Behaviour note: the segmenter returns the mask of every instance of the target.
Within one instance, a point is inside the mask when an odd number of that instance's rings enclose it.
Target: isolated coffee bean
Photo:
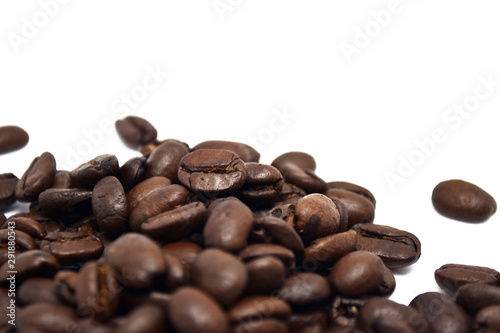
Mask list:
[[[51,232],[42,241],[40,246],[41,250],[45,251],[53,255],[62,264],[82,263],[90,260],[97,259],[102,254],[104,247],[98,237],[84,232]]]
[[[485,267],[457,264],[445,264],[435,271],[435,279],[440,288],[453,298],[460,287],[467,284],[478,283],[487,285],[500,286],[500,273],[493,269]]]
[[[130,159],[126,162],[120,167],[119,172],[118,178],[122,184],[123,188],[127,192],[131,189],[137,184],[144,180],[145,174],[145,169],[146,157],[142,156],[136,157]]]
[[[93,188],[94,185],[101,179],[105,177],[110,175],[114,176],[118,175],[119,171],[119,166],[118,161],[115,155],[109,154],[104,154],[96,157],[88,162],[81,165],[72,171],[70,173],[74,186],[77,187]]]
[[[30,218],[24,217],[10,217],[1,227],[1,229],[7,229],[9,225],[13,224],[8,222],[12,222],[15,223],[15,231],[21,231],[27,234],[34,239],[41,239],[47,235],[46,231],[42,224],[35,220]]]
[[[167,178],[158,176],[159,177],[152,177],[144,180],[140,182],[127,192],[127,199],[130,211],[131,211],[145,198],[160,190],[169,185],[171,185],[171,181]]]
[[[272,256],[265,256],[256,258],[245,263],[245,266],[248,273],[248,281],[246,289],[246,293],[251,294],[268,294],[281,288],[285,280],[286,272],[286,268],[282,261]]]
[[[179,163],[184,156],[189,153],[189,149],[186,144],[176,140],[166,140],[156,147],[147,158],[145,168],[145,178],[148,178],[156,176],[162,176],[166,177],[176,184],[178,182],[178,178],[177,173],[178,173]]]
[[[281,219],[273,217],[262,217],[256,219],[251,234],[252,238],[258,240],[261,242],[278,244],[288,248],[295,253],[302,253],[304,250],[304,245],[302,240],[294,228]]]
[[[339,260],[333,267],[328,277],[331,286],[343,296],[352,297],[357,297],[370,294],[375,295],[387,296],[391,295],[395,288],[395,280],[393,274],[384,264],[380,257],[370,252],[364,251],[356,251],[348,254]]]
[[[71,175],[69,171],[61,170],[57,170],[59,171],[56,171],[54,182],[52,184],[51,188],[72,188],[73,186],[73,182],[71,178]]]
[[[0,129],[0,154],[3,154],[15,151],[22,148],[27,144],[29,140],[29,136],[27,132],[21,128],[17,126],[2,126]]]
[[[255,201],[272,200],[280,196],[283,185],[283,178],[279,170],[272,166],[268,165],[251,162],[244,164],[247,171],[247,178],[243,186],[238,192],[238,196],[244,200]]]
[[[339,233],[316,239],[310,243],[308,247],[306,247],[302,264],[303,268],[318,269],[331,268],[335,262],[336,262],[347,254],[356,250],[357,239],[357,235],[355,231],[351,230],[345,232]]]
[[[225,333],[229,330],[229,325],[227,317],[220,305],[204,292],[196,288],[190,287],[180,287],[172,296],[171,304],[176,304],[176,306],[171,306],[168,311],[169,323],[180,333],[190,333],[194,332],[207,333]]]
[[[192,148],[192,151],[203,149],[217,149],[228,150],[235,153],[239,158],[245,162],[259,162],[260,155],[255,149],[248,145],[241,143],[237,142],[225,141],[212,140],[208,141],[205,141],[198,144]]]
[[[257,258],[271,256],[281,260],[285,267],[288,273],[295,269],[295,256],[293,252],[287,248],[279,245],[271,244],[254,244],[248,246],[240,252],[239,256],[242,261],[248,262]]]
[[[370,200],[363,196],[354,192],[348,190],[337,188],[329,188],[324,191],[324,195],[325,195],[333,200],[335,199],[340,201],[344,204],[348,211],[349,222],[348,223],[348,228],[351,228],[355,225],[359,223],[372,223],[374,219],[375,211],[375,206]]]
[[[40,193],[38,200],[42,211],[50,215],[53,214],[58,214],[67,213],[71,210],[76,210],[80,209],[84,211],[91,207],[91,203],[92,191],[87,189],[71,188],[72,189],[60,188],[55,189],[51,188]]]
[[[387,267],[392,268],[397,268],[406,267],[418,261],[421,255],[421,244],[418,238],[414,235],[408,232],[387,226],[371,224],[357,224],[351,230],[355,230],[358,236],[357,243],[357,250],[368,251],[378,255],[384,262]]]
[[[434,189],[432,195],[432,202],[437,212],[446,217],[461,221],[470,222],[483,222],[487,220],[496,212],[497,206],[496,202],[492,196],[479,187],[471,183],[462,180],[454,179],[439,183]]]
[[[222,196],[231,194],[241,188],[244,184],[247,177],[247,173],[244,162],[238,156],[232,152],[227,150],[201,149],[185,155],[179,163],[178,176],[180,182],[192,191],[208,195]]]
[[[50,153],[46,152],[35,158],[30,165],[21,178],[20,178],[15,187],[15,196],[18,201],[26,202],[35,200],[41,192],[50,187],[54,181],[56,172],[56,162],[54,156]]]
[[[500,332],[500,305],[495,305],[484,308],[475,315],[474,332],[480,333],[495,332]]]
[[[126,146],[133,149],[137,149],[141,146],[147,145],[155,141],[157,137],[157,130],[146,120],[142,118],[135,116],[129,116],[121,120],[117,120],[115,123],[115,127],[119,136]]]
[[[500,305],[500,287],[496,286],[475,283],[465,285],[459,288],[456,295],[456,303],[466,310],[469,314],[473,315],[485,308],[494,305]]]
[[[326,183],[313,172],[316,168],[316,163],[314,159],[311,155],[301,152],[291,152],[280,155],[270,164],[277,168],[281,173],[286,182],[290,183],[299,187],[308,193],[321,192],[324,190]]]
[[[32,277],[24,281],[19,288],[15,299],[19,302],[19,305],[24,306],[31,304],[40,302],[55,303],[60,303],[56,290],[57,286],[56,282],[53,279],[49,278]]]
[[[331,290],[328,281],[321,275],[313,273],[298,273],[289,276],[285,281],[282,287],[278,293],[278,297],[292,305],[303,305],[320,302],[326,299],[330,296]]]
[[[0,210],[4,210],[13,204],[16,200],[14,191],[17,183],[19,179],[15,175],[11,173],[5,173],[0,175]]]
[[[366,198],[375,206],[376,206],[376,200],[372,192],[365,188],[361,186],[352,183],[341,181],[336,181],[334,182],[330,182],[326,184],[326,190],[329,189],[341,189],[350,191],[362,196]]]
[[[60,264],[54,256],[46,252],[39,250],[31,250],[22,253],[16,256],[16,260],[15,267],[17,272],[16,277],[16,282],[18,283],[30,277],[51,277],[60,269]],[[6,262],[0,268],[0,285],[6,285],[8,281],[7,278],[12,274],[8,271],[11,271],[10,263]]]
[[[79,318],[74,309],[64,305],[40,302],[32,304],[20,310],[16,322],[16,329],[20,332],[46,333],[53,332],[66,332],[70,329],[78,327]]]
[[[119,180],[113,176],[108,176],[98,181],[93,190],[92,195],[92,210],[101,229],[108,234],[112,236],[120,234],[124,229],[127,223],[128,217],[128,202],[123,188]]]
[[[133,309],[124,317],[119,317],[112,322],[114,330],[114,332],[127,333],[149,333],[166,332],[166,321],[164,312],[160,306],[156,304],[146,304],[148,303],[137,306]]]

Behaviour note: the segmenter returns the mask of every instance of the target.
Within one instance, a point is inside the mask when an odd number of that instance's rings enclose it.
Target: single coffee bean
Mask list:
[[[312,273],[298,273],[289,276],[285,281],[282,287],[278,293],[278,297],[292,305],[305,305],[319,302],[325,300],[330,296],[331,292],[330,286],[326,278],[318,274]]]
[[[45,152],[40,156],[35,158],[23,175],[16,184],[15,189],[15,196],[18,201],[27,202],[35,200],[41,192],[50,187],[54,181],[56,172],[56,162],[54,157],[51,153]]]
[[[178,177],[181,183],[194,192],[201,192],[202,194],[220,196],[228,195],[240,189],[244,184],[247,177],[247,173],[244,162],[238,156],[232,152],[227,150],[201,149],[192,152],[184,156],[179,164]]]
[[[281,173],[286,182],[290,183],[299,187],[308,193],[321,192],[324,190],[326,183],[313,172],[316,168],[316,163],[314,159],[311,155],[301,152],[291,152],[280,155],[270,164],[277,168]]]
[[[44,251],[53,255],[62,264],[68,264],[85,262],[90,260],[97,259],[102,254],[104,247],[98,237],[84,232],[51,232],[42,240],[40,248]]]
[[[166,242],[170,242],[179,240],[201,229],[207,217],[207,210],[205,206],[202,202],[194,202],[173,209],[150,218],[140,225],[143,233],[154,239]]]
[[[469,314],[473,315],[477,313],[481,310],[487,307],[494,305],[500,305],[500,287],[496,286],[475,283],[465,285],[459,288],[456,295],[456,303],[466,310]]]
[[[15,230],[23,232],[27,234],[34,239],[41,239],[47,235],[46,231],[42,224],[35,220],[30,218],[24,217],[10,217],[1,227],[1,229],[6,229],[10,226],[15,226]]]
[[[190,152],[187,145],[176,140],[167,140],[163,142],[151,152],[146,161],[145,178],[148,178],[156,176],[162,176],[166,177],[175,183],[179,182],[177,174],[179,166],[179,163],[184,156]]]
[[[357,250],[368,251],[378,255],[384,262],[387,267],[392,268],[399,268],[409,266],[417,262],[421,255],[421,244],[418,238],[411,233],[387,226],[371,224],[357,224],[351,230],[355,230],[358,236],[357,243]]]
[[[484,308],[475,315],[474,332],[481,333],[496,332],[500,332],[500,305],[495,305]]]
[[[126,146],[133,149],[137,149],[141,146],[147,145],[155,141],[157,137],[157,130],[146,120],[142,118],[135,116],[129,116],[121,120],[117,120],[115,123],[115,127],[119,136]]]
[[[462,180],[454,179],[439,183],[434,189],[432,193],[432,202],[437,212],[442,215],[449,218],[461,221],[470,222],[483,222],[487,220],[496,212],[497,206],[496,202],[492,196],[479,187],[471,183]]]
[[[211,149],[228,150],[236,154],[239,158],[245,162],[254,162],[258,163],[260,158],[260,154],[256,150],[250,146],[243,143],[227,141],[210,140],[212,141],[205,141],[198,144],[192,148],[192,151],[203,149]]]
[[[209,208],[209,215],[203,231],[203,237],[206,247],[215,247],[226,251],[235,253],[244,248],[252,227],[254,218],[251,210],[235,197],[231,197],[224,199],[220,199],[213,203]]]
[[[248,246],[240,252],[239,256],[242,261],[248,262],[254,259],[264,257],[271,256],[281,260],[285,267],[288,273],[294,271],[295,267],[295,256],[293,252],[287,248],[279,245],[271,244],[254,244]]]
[[[55,303],[55,304],[60,303],[56,289],[57,289],[57,283],[53,279],[49,278],[32,277],[24,281],[19,288],[16,299],[19,303],[19,305],[24,306],[31,304],[40,302]]]
[[[248,275],[244,264],[234,256],[218,249],[208,249],[201,252],[197,257],[192,268],[192,276],[193,284],[209,294],[225,306],[231,305],[244,291],[248,280]]]
[[[15,195],[15,188],[17,183],[19,179],[15,175],[11,173],[5,173],[0,175],[0,210],[4,210],[11,206],[16,200]]]
[[[348,254],[342,258],[336,263],[328,276],[331,286],[343,296],[352,297],[357,297],[367,295],[376,295],[387,296],[391,295],[395,288],[395,280],[391,271],[385,266],[383,261],[376,255],[370,252],[364,251],[356,251]]]
[[[264,256],[249,261],[245,264],[248,274],[248,281],[246,291],[247,294],[268,294],[280,289],[285,280],[286,270],[285,266],[281,260],[271,256]]]
[[[136,307],[125,316],[118,318],[112,322],[114,328],[114,332],[127,333],[150,333],[165,332],[167,325],[164,312],[160,306],[156,304],[143,304]]]
[[[188,283],[189,281],[189,273],[185,265],[175,256],[164,251],[163,250],[163,254],[167,268],[166,273],[166,279],[165,286],[169,292],[177,288]]]
[[[136,157],[130,159],[121,166],[119,172],[118,178],[122,184],[123,188],[127,192],[140,182],[144,180],[145,174],[145,169],[146,157],[142,156]]]
[[[72,171],[70,173],[74,186],[77,187],[93,188],[96,183],[101,179],[105,177],[110,175],[114,176],[118,175],[119,171],[119,164],[117,159],[115,155],[105,154],[96,157],[88,162],[81,165]]]
[[[38,201],[43,212],[44,212],[50,215],[57,214],[65,214],[72,210],[74,211],[80,209],[84,211],[88,210],[87,206],[91,207],[92,190],[73,188],[68,189],[66,188],[51,188],[40,193]]]
[[[41,302],[29,305],[21,310],[16,321],[16,329],[20,332],[46,333],[53,332],[67,332],[79,326],[78,324],[80,320],[73,308],[64,305]]]
[[[374,219],[375,211],[375,207],[373,203],[368,199],[361,195],[351,191],[343,189],[337,188],[330,188],[323,192],[326,196],[333,200],[335,199],[340,201],[344,204],[347,209],[348,213],[348,228],[351,228],[355,225],[359,223],[372,223]]]
[[[112,236],[118,235],[123,232],[128,220],[128,204],[124,190],[121,184],[117,178],[113,176],[108,176],[98,181],[93,190],[92,195],[92,209],[98,224],[103,231]]]
[[[445,264],[435,271],[435,279],[440,288],[452,297],[455,297],[456,293],[461,286],[468,284],[476,283],[496,286],[500,286],[500,273],[493,269],[485,267],[456,264]]]
[[[367,301],[370,298],[353,298],[341,296],[335,296],[332,302],[329,312],[330,321],[334,326],[349,327],[353,328],[354,327],[361,308]]]
[[[226,333],[229,328],[228,318],[219,304],[204,292],[196,288],[190,287],[181,287],[172,295],[171,304],[176,304],[176,306],[170,306],[168,311],[169,323],[180,333],[190,333],[194,332],[205,333]]]
[[[337,181],[333,182],[330,182],[326,184],[326,189],[341,189],[350,191],[365,197],[366,198],[375,206],[376,206],[376,200],[373,194],[367,189],[361,186],[352,183],[341,181]]]
[[[104,254],[105,261],[121,276],[121,280],[125,287],[130,289],[143,290],[152,288],[156,284],[160,284],[165,281],[166,265],[161,248],[149,238],[143,235],[131,232],[123,235],[116,240],[109,246]]]
[[[466,333],[471,332],[471,321],[469,317],[461,307],[454,303],[453,299],[440,293],[434,292],[426,292],[414,298],[409,305],[410,306],[418,310],[427,320],[431,325],[434,332],[451,333]]]
[[[275,319],[257,319],[253,320],[250,320],[236,325],[231,328],[230,333],[250,332],[269,333],[288,333],[289,331],[286,324],[283,321]]]
[[[127,194],[127,199],[130,211],[132,211],[143,199],[169,185],[171,185],[171,181],[167,178],[158,176],[159,177],[152,177],[144,180],[134,186]]]
[[[0,154],[3,154],[15,151],[22,148],[27,144],[29,140],[29,136],[27,132],[21,128],[17,126],[2,126],[0,129]]]
[[[263,320],[272,318],[286,321],[292,313],[292,310],[289,304],[278,298],[270,296],[261,295],[257,296],[252,296],[243,298],[233,305],[228,311],[228,317],[232,325],[257,319]]]
[[[321,269],[330,268],[340,259],[349,253],[356,250],[357,238],[356,231],[350,230],[345,232],[339,233],[316,239],[310,243],[308,247],[306,247],[302,265],[306,268],[315,269],[319,268]]]
[[[251,233],[252,239],[258,239],[262,242],[269,243],[274,243],[288,248],[297,254],[301,254],[304,250],[304,245],[302,240],[294,228],[281,219],[273,217],[262,217],[256,219]]]
[[[16,256],[16,263],[15,267],[17,272],[16,277],[16,284],[30,277],[52,277],[60,267],[59,263],[53,255],[40,250],[31,250],[22,253]],[[11,269],[8,262],[5,262],[0,268],[0,285],[2,286],[7,285],[8,280],[7,279],[12,273],[8,273]]]
[[[238,196],[245,200],[251,201],[273,200],[277,198],[281,195],[281,191],[283,187],[283,178],[279,170],[272,166],[253,162],[244,163],[247,171],[247,178],[243,186],[238,192]]]
[[[71,178],[71,175],[69,171],[61,170],[57,170],[59,171],[56,171],[54,182],[52,184],[51,188],[72,188],[73,186],[73,182]]]

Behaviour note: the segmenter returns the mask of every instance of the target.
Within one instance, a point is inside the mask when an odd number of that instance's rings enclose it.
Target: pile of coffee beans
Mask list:
[[[115,155],[100,155],[71,171],[58,170],[54,156],[46,152],[35,158],[20,179],[11,173],[0,175],[0,210],[5,211],[16,201],[30,203],[29,211],[0,217],[0,332],[123,332],[127,333],[170,332],[186,333],[263,332],[281,333],[406,332],[500,332],[500,273],[490,268],[452,264],[444,265],[435,272],[435,279],[445,293],[428,292],[418,296],[407,306],[387,299],[395,291],[396,283],[392,270],[413,265],[421,256],[421,243],[414,234],[388,226],[374,224],[376,201],[370,190],[348,182],[326,182],[315,173],[316,161],[305,152],[289,152],[278,157],[269,165],[259,163],[260,154],[247,144],[224,141],[205,141],[193,147],[178,140],[158,140],[156,128],[140,117],[128,117],[115,123],[123,143],[143,154],[120,165]],[[496,204],[491,196],[469,183],[453,180],[439,185],[431,196],[436,209],[446,216],[471,221],[484,221],[496,211]],[[14,307],[15,327],[12,320],[12,303]],[[0,147],[5,151],[11,150],[8,144]],[[21,146],[18,139],[11,148]]]

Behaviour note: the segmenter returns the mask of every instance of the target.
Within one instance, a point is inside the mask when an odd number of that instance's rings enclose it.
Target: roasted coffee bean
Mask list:
[[[378,295],[387,296],[391,295],[395,288],[395,279],[391,271],[385,266],[383,261],[376,255],[370,252],[364,251],[356,251],[348,254],[342,258],[336,263],[328,276],[329,281],[334,289],[343,296],[352,297],[357,297],[367,295]]]
[[[79,326],[78,324],[80,319],[76,314],[75,310],[67,306],[59,304],[45,303],[41,302],[32,304],[22,309],[19,313],[16,323],[16,329],[20,332],[46,333],[59,332],[70,332]]]
[[[244,184],[247,177],[247,173],[244,162],[233,152],[226,150],[200,149],[192,152],[184,156],[179,164],[178,177],[181,183],[194,192],[200,192],[205,195],[216,196],[222,196],[231,194],[241,188]]]
[[[188,287],[180,287],[172,296],[171,303],[177,306],[170,306],[168,312],[169,321],[176,330],[180,333],[190,333],[194,332],[205,333],[225,333],[229,330],[229,325],[227,317],[220,305],[204,292],[196,288]]]
[[[192,148],[192,151],[203,149],[217,149],[228,150],[235,153],[239,158],[245,162],[259,162],[260,154],[253,148],[246,144],[237,142],[225,141],[212,140],[210,141],[205,141],[198,144]]]
[[[17,126],[11,126],[4,126],[0,127],[0,154],[4,154],[15,151],[22,148],[27,144],[29,140],[29,136],[27,132],[23,129]]]
[[[61,270],[56,273],[54,277],[54,281],[56,284],[56,292],[59,298],[62,302],[67,304],[76,305],[76,288],[78,277],[78,273],[74,271],[66,270]]]
[[[179,182],[177,174],[179,166],[179,163],[184,156],[190,152],[187,145],[176,140],[166,140],[156,147],[147,158],[145,169],[145,177],[148,178],[156,176],[162,176],[166,177],[175,183]]]
[[[282,246],[273,244],[254,244],[248,246],[240,252],[239,256],[242,261],[247,262],[254,259],[264,257],[271,256],[276,258],[282,261],[288,273],[295,269],[295,257],[294,253],[290,250]]]
[[[136,307],[124,317],[118,318],[113,322],[114,331],[122,333],[151,333],[166,332],[166,322],[164,312],[160,306],[156,304],[143,304]]]
[[[94,317],[102,321],[110,319],[116,312],[118,308],[122,289],[115,272],[108,264],[101,264],[94,262],[89,262],[82,267],[78,274],[75,291],[77,306],[82,312],[90,313]]]
[[[166,277],[165,286],[169,291],[174,290],[179,287],[188,283],[189,281],[189,274],[187,269],[180,259],[175,256],[170,254],[163,251],[163,255],[165,260],[166,266]]]
[[[278,297],[292,305],[305,305],[319,302],[325,300],[330,296],[331,292],[330,286],[326,278],[318,274],[312,273],[298,273],[289,276],[285,281],[282,287],[278,293]]]
[[[255,214],[258,217],[274,217],[280,219],[284,221],[292,227],[296,226],[295,225],[295,206],[298,201],[301,197],[294,197],[294,203],[276,203],[275,206],[268,210],[260,211]]]
[[[232,325],[257,319],[258,320],[273,318],[286,321],[292,313],[292,310],[289,304],[279,298],[268,296],[254,296],[243,298],[233,305],[228,311],[228,317]]]
[[[358,236],[357,243],[357,249],[371,252],[379,256],[384,262],[387,267],[392,268],[397,268],[406,267],[415,263],[420,258],[421,252],[421,245],[419,239],[411,233],[387,226],[371,224],[357,224],[351,230],[355,230]]]
[[[201,202],[194,202],[173,209],[150,218],[141,225],[141,231],[145,234],[154,239],[166,242],[170,242],[179,240],[201,229],[207,217],[207,211],[205,205]]]
[[[366,198],[375,206],[376,206],[376,200],[373,194],[367,189],[361,186],[352,183],[341,181],[337,181],[333,182],[330,182],[326,184],[326,189],[341,189],[350,191],[365,197]]]
[[[50,153],[46,152],[35,158],[23,175],[16,184],[15,189],[15,196],[18,201],[26,202],[36,200],[39,194],[46,189],[51,187],[54,181],[56,172],[56,162],[53,155]]]
[[[275,243],[288,248],[294,252],[299,254],[304,251],[304,245],[302,240],[294,228],[281,219],[273,217],[262,217],[256,219],[251,233],[253,238],[268,243]]]
[[[143,235],[135,233],[127,233],[116,240],[108,247],[104,255],[105,260],[121,277],[123,285],[127,288],[142,290],[151,288],[156,284],[162,284],[161,282],[165,281],[166,265],[161,248],[149,238]]]
[[[275,199],[273,200],[278,204],[284,204],[289,203],[296,204],[296,201],[302,197],[306,195],[306,192],[300,188],[292,184],[285,182],[283,182],[283,186],[279,196]]]
[[[251,210],[235,197],[228,197],[230,198],[220,199],[213,203],[209,208],[209,215],[203,231],[203,237],[206,247],[215,247],[230,252],[237,252],[244,248],[252,227],[254,218]]]
[[[347,254],[356,250],[357,239],[357,235],[355,231],[351,230],[345,232],[339,233],[316,239],[310,243],[308,247],[306,247],[302,264],[305,268],[313,269],[314,270],[318,268],[322,269],[327,268],[331,268],[335,262],[336,262]]]
[[[288,333],[289,331],[286,324],[283,321],[275,319],[256,319],[258,320],[248,321],[236,325],[231,328],[230,333],[250,332],[267,333]]]
[[[11,217],[2,225],[1,229],[6,229],[10,226],[15,226],[15,230],[23,232],[27,234],[34,239],[41,239],[47,235],[46,231],[42,224],[35,220],[30,218],[24,217]]]
[[[16,200],[15,195],[15,188],[17,183],[19,179],[15,175],[11,173],[0,174],[0,210],[4,210],[11,206]]]
[[[92,209],[98,224],[103,231],[112,236],[122,233],[127,223],[128,217],[128,204],[124,190],[121,184],[117,178],[113,176],[108,176],[98,181],[93,190],[92,195]]]
[[[133,187],[127,194],[127,200],[131,211],[145,198],[160,190],[169,185],[171,185],[171,181],[165,177],[152,177],[142,181]]]
[[[180,260],[185,266],[188,271],[190,271],[192,266],[202,249],[199,245],[191,242],[183,241],[180,241],[172,243],[163,246],[162,251],[166,253],[174,256]]]
[[[99,258],[105,248],[98,237],[84,232],[51,232],[42,240],[40,248],[44,251],[51,254],[62,264],[67,264],[80,263]]]
[[[42,210],[48,214],[58,214],[67,213],[71,210],[74,210],[79,208],[86,212],[86,206],[91,207],[92,190],[72,188],[71,189],[61,188],[54,189],[52,188],[44,191],[39,196],[39,203]]]
[[[264,256],[249,261],[245,264],[248,275],[248,281],[246,291],[249,294],[268,294],[281,288],[285,280],[286,272],[286,268],[282,261],[272,256]]]
[[[290,152],[281,155],[274,160],[271,165],[277,168],[281,173],[286,182],[290,183],[299,187],[308,193],[317,192],[321,192],[324,190],[326,183],[313,172],[316,168],[316,163],[314,159],[311,155],[301,152]]]
[[[330,321],[334,326],[349,327],[354,327],[361,308],[367,301],[370,298],[353,298],[341,296],[335,296],[333,300],[329,311],[329,315]]]
[[[374,219],[375,211],[375,207],[373,203],[368,199],[364,196],[348,190],[337,188],[330,188],[323,192],[326,196],[333,200],[338,200],[342,202],[347,209],[348,213],[348,228],[351,228],[355,225],[359,223],[372,223]]]
[[[114,176],[118,175],[119,171],[119,164],[117,159],[115,155],[109,154],[104,154],[96,157],[88,162],[81,165],[72,171],[70,173],[74,186],[77,187],[93,188],[94,185],[101,179],[105,177],[110,175]]]
[[[71,175],[69,171],[61,170],[57,170],[59,171],[56,171],[54,182],[52,184],[51,188],[72,188],[73,186],[73,182],[71,178]]]
[[[1,229],[0,232],[0,265],[9,262],[13,263],[17,254],[34,249],[38,249],[38,246],[31,236],[24,232],[19,230]],[[4,224],[9,228],[15,227],[14,221],[8,221]]]
[[[17,272],[16,277],[16,282],[21,282],[30,277],[52,277],[60,267],[59,263],[53,255],[40,250],[31,250],[22,253],[16,256],[15,268]],[[0,285],[6,285],[8,281],[7,278],[12,273],[8,273],[11,269],[8,262],[5,262],[0,269]]]
[[[469,317],[462,308],[455,304],[453,300],[447,296],[436,292],[427,292],[414,298],[409,305],[410,306],[418,310],[427,320],[431,325],[434,332],[451,333],[466,333],[471,332],[471,322]]]
[[[24,281],[19,288],[16,299],[19,303],[19,305],[24,306],[35,303],[41,302],[56,303],[60,302],[56,291],[57,285],[53,279],[49,278],[32,277]]]
[[[119,136],[126,146],[133,149],[137,149],[141,146],[147,145],[155,141],[157,137],[157,130],[146,120],[142,118],[135,116],[128,116],[121,120],[117,120],[115,123],[115,127]]]
[[[193,284],[206,292],[219,301],[222,305],[227,306],[231,305],[244,291],[248,280],[248,274],[244,264],[234,256],[218,249],[208,249],[199,253],[192,267],[192,276]]]
[[[320,308],[321,309],[310,309],[303,311],[299,312],[295,312],[290,316],[287,324],[290,332],[295,333],[322,333],[326,330],[328,323],[328,314],[324,309]]]
[[[460,221],[471,222],[483,222],[487,220],[496,212],[497,206],[496,202],[492,196],[479,187],[471,183],[462,180],[454,179],[439,183],[434,189],[432,195],[432,202],[437,212],[446,217]]]
[[[330,235],[338,232],[347,230],[347,226],[340,226],[340,214],[338,209],[334,202],[329,198],[319,193],[314,194],[310,194],[300,199],[297,203],[295,210],[296,221],[295,228],[304,241],[309,242],[314,239]]]
[[[252,201],[273,200],[277,198],[281,195],[281,191],[283,187],[283,178],[279,170],[272,166],[251,162],[244,164],[247,171],[247,178],[242,188],[239,190],[238,195],[241,199]]]
[[[135,157],[130,159],[121,166],[119,172],[118,178],[122,184],[123,187],[126,192],[133,188],[137,184],[144,180],[145,174],[145,169],[146,157],[141,156],[139,157]]]
[[[485,308],[494,305],[500,305],[500,287],[496,286],[475,283],[465,285],[459,288],[456,295],[456,303],[466,310],[469,314],[473,315]]]
[[[496,332],[500,332],[500,305],[494,305],[485,308],[478,312],[475,318],[474,328],[474,332],[481,333]]]
[[[452,297],[454,297],[459,288],[464,285],[474,283],[478,283],[487,285],[500,286],[500,273],[493,269],[485,267],[456,264],[445,264],[435,271],[435,279],[440,288]]]

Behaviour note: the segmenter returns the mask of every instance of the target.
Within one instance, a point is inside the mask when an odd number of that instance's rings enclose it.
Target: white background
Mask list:
[[[140,115],[157,126],[160,139],[176,138],[192,145],[208,139],[222,139],[247,142],[255,136],[264,163],[270,163],[277,155],[294,150],[306,151],[316,157],[318,174],[327,181],[342,180],[353,182],[369,188],[377,198],[376,222],[411,231],[422,241],[422,257],[418,263],[396,275],[398,285],[392,299],[406,304],[419,293],[438,289],[433,276],[434,270],[447,262],[482,265],[498,269],[498,237],[500,214],[481,224],[468,224],[447,219],[434,212],[430,198],[433,187],[442,180],[459,178],[475,183],[500,200],[499,159],[500,87],[498,83],[467,117],[452,121],[444,118],[448,109],[467,100],[472,103],[481,77],[500,82],[499,1],[458,1],[402,0],[398,3],[387,1],[276,1],[226,0],[215,2],[211,1],[74,1],[47,7],[52,16],[43,13],[44,1],[0,1],[0,125],[20,125],[30,133],[30,143],[22,150],[0,157],[0,173],[13,172],[20,177],[33,158],[46,150],[55,154],[59,168],[71,168],[100,154],[115,153],[121,163],[138,154],[124,147],[114,131],[103,132],[99,127],[102,122],[111,124],[125,115]],[[169,74],[138,103],[125,109],[121,100],[124,94],[139,93],[148,71],[157,69]],[[384,177],[388,171],[397,174],[402,160],[411,158],[417,164],[392,189]],[[427,146],[427,155],[420,151],[415,141],[429,140],[437,127],[444,133],[445,141]],[[380,27],[371,12],[382,13],[389,8],[397,9]],[[356,52],[347,58],[340,47],[349,44]],[[275,122],[276,113],[289,115],[285,122]],[[359,31],[369,27],[371,36],[363,38]]]

